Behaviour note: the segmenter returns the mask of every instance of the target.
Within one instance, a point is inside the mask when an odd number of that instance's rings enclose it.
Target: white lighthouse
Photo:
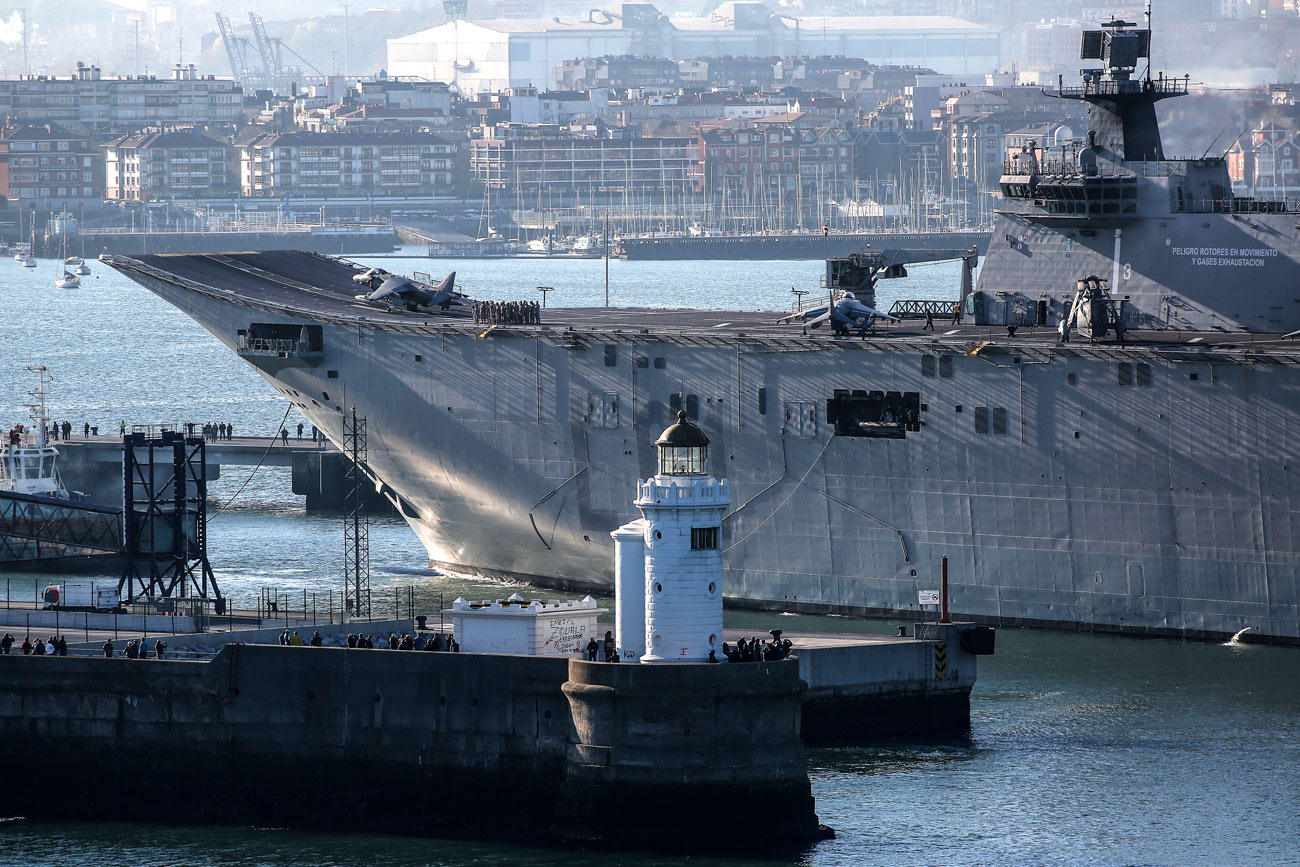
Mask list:
[[[679,412],[677,423],[667,428],[655,442],[658,452],[658,474],[639,484],[636,505],[643,517],[613,532],[617,551],[616,585],[619,649],[628,657],[630,651],[643,650],[640,662],[708,662],[711,650],[716,660],[723,660],[721,520],[728,504],[727,482],[708,476],[708,439],[701,429],[687,420],[685,412]],[[634,636],[639,630],[644,637],[639,642]],[[644,599],[644,608],[635,603]]]

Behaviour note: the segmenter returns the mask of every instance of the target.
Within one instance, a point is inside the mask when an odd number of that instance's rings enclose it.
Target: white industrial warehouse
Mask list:
[[[658,56],[676,60],[710,56],[852,56],[880,64],[924,66],[947,74],[980,74],[998,69],[999,39],[997,30],[948,16],[797,17],[776,13],[759,2],[726,2],[707,17],[667,17],[650,3],[625,3],[607,10],[594,10],[584,19],[547,18],[527,19],[457,20],[388,41],[389,74],[447,82],[468,95],[521,87],[553,88],[558,66],[567,60],[608,55]]]

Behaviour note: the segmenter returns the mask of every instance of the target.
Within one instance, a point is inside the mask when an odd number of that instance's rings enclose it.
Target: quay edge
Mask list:
[[[356,651],[233,644],[208,662],[0,656],[0,763],[17,778],[51,777],[80,780],[77,797],[31,800],[20,786],[0,788],[0,814],[58,818],[139,819],[120,792],[146,787],[154,803],[169,805],[158,818],[180,822],[246,823],[556,843],[572,839],[599,846],[739,852],[797,851],[828,833],[817,823],[799,731],[799,665],[793,660],[727,666],[683,664],[653,672],[642,666],[593,665],[561,658]],[[599,685],[601,667],[620,680],[616,714],[590,711],[591,702],[567,684]],[[781,797],[781,821],[753,824],[751,808],[755,791]],[[674,825],[664,826],[660,810],[642,809],[647,804],[696,804],[701,810],[673,810]],[[637,767],[642,746],[656,755],[654,767]],[[641,728],[641,710],[653,709],[658,723]],[[393,791],[416,793],[416,797],[387,797]]]

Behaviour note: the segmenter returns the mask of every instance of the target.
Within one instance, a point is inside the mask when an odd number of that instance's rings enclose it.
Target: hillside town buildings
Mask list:
[[[995,29],[947,16],[794,16],[776,12],[761,3],[728,0],[705,17],[668,16],[648,2],[624,2],[609,10],[592,9],[585,18],[503,18],[479,20],[454,19],[429,29],[388,40],[388,73],[446,82],[466,93],[483,93],[524,86],[547,88],[558,85],[565,74],[564,64],[577,58],[637,55],[679,61],[697,58],[759,58],[773,56],[834,56],[862,58],[876,64],[924,66],[960,74],[981,74],[999,65],[999,35]]]

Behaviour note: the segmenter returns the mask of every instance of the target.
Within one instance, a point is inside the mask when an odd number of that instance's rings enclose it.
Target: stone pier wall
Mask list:
[[[666,838],[658,817],[629,804],[617,822],[603,822],[609,785],[626,794],[701,805],[760,791],[766,769],[774,771],[772,791],[790,798],[790,817],[757,836],[763,845],[801,845],[817,831],[798,735],[798,664],[673,667],[679,682],[641,683],[642,666],[602,666],[624,679],[614,687],[580,668],[582,686],[615,688],[629,713],[605,714],[596,726],[587,713],[575,714],[566,686],[573,674],[567,659],[465,654],[390,653],[329,648],[229,645],[210,662],[0,656],[0,763],[9,781],[68,780],[58,797],[32,799],[30,785],[0,785],[0,815],[140,819],[140,801],[124,792],[150,792],[150,819],[181,822],[226,822],[519,839],[535,842],[580,838],[601,843],[673,847],[704,836],[723,847],[757,840],[747,810],[728,823],[706,810],[680,814],[687,826]],[[665,737],[659,757],[680,756],[659,773],[642,768],[635,777],[602,775],[579,746],[611,749],[615,764]],[[737,721],[763,719],[763,736],[734,741]],[[710,762],[724,758],[728,772],[719,776]],[[785,708],[778,719],[766,719],[775,702]],[[672,707],[672,722],[650,716]]]

